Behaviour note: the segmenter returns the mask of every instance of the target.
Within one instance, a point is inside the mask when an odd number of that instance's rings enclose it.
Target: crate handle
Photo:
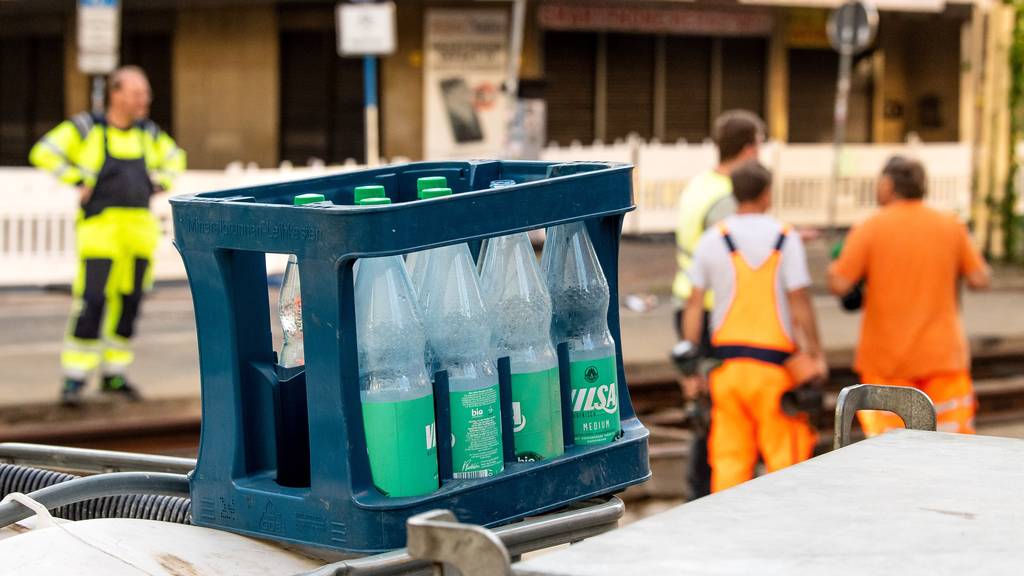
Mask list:
[[[894,413],[903,420],[906,428],[910,429],[932,431],[936,431],[936,415],[934,406],[928,396],[915,388],[899,386],[888,386],[861,384],[843,388],[838,397],[836,406],[834,440],[834,449],[838,449],[850,444],[851,429],[853,418],[858,410],[882,410]]]
[[[459,523],[452,512],[448,510],[433,510],[411,517],[407,522],[407,547],[410,557],[453,566],[463,575],[477,575],[510,576],[512,572],[509,552],[502,541],[494,532],[477,525]]]

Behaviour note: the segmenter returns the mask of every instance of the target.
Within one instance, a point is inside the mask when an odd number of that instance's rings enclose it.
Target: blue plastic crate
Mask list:
[[[622,363],[618,307],[618,251],[623,215],[633,209],[631,166],[621,164],[476,161],[413,163],[286,183],[171,198],[176,242],[187,271],[195,305],[202,385],[202,430],[198,464],[191,483],[193,523],[271,539],[354,552],[374,552],[404,546],[406,518],[432,508],[450,508],[461,521],[493,526],[563,506],[574,501],[617,491],[650,478],[646,429],[637,421],[629,396]],[[439,442],[443,484],[438,491],[422,497],[388,498],[373,487],[366,451],[359,391],[352,271],[355,259],[406,253],[433,247],[501,235],[584,219],[610,287],[609,328],[617,343],[619,399],[623,436],[608,445],[572,446],[571,410],[565,410],[567,446],[563,457],[535,463],[517,463],[507,435],[505,472],[487,479],[452,480],[444,468],[451,447]],[[306,366],[288,371],[275,364],[264,253],[295,253],[300,266]],[[382,183],[395,204],[379,207],[352,207],[354,186]],[[416,201],[417,177],[444,175],[454,192],[453,196]],[[291,206],[293,196],[321,192],[333,205]],[[447,402],[438,394],[438,437],[445,437]],[[499,361],[504,407],[508,404],[508,363]],[[563,407],[569,401],[564,344],[561,348]],[[489,181],[512,178],[519,185],[490,190]],[[511,436],[510,410],[504,409],[503,426]]]

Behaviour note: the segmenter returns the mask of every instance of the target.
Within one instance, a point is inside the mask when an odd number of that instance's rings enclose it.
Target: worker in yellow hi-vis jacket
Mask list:
[[[55,175],[60,181],[78,188],[81,206],[75,227],[79,265],[73,285],[74,302],[61,359],[65,379],[61,397],[63,404],[78,405],[88,377],[99,368],[102,374],[101,390],[137,401],[140,393],[124,376],[134,357],[130,346],[143,295],[152,286],[153,258],[160,235],[158,222],[148,209],[152,193],[169,189],[173,178],[185,169],[185,154],[165,132],[147,118],[152,95],[146,74],[138,67],[125,66],[112,73],[109,79],[108,107],[105,114],[80,113],[49,131],[31,150],[29,160],[34,165]]]

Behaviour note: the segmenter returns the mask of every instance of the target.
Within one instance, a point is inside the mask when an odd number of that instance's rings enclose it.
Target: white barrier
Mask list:
[[[67,284],[73,279],[77,264],[75,249],[74,224],[78,208],[76,191],[61,184],[48,174],[29,168],[1,168],[0,173],[0,198],[3,208],[0,212],[0,286]],[[266,170],[186,171],[176,182],[175,193],[193,193],[270,183],[351,170],[356,167],[347,165],[343,167]],[[154,273],[157,280],[176,280],[186,278],[180,257],[172,244],[173,233],[169,198],[171,194],[159,194],[152,199],[151,208],[161,223],[162,237],[156,254]],[[282,273],[288,257],[280,255],[268,255],[268,272]]]
[[[624,232],[632,234],[669,233],[675,230],[677,197],[693,176],[716,165],[717,153],[712,144],[676,144],[648,143],[634,138],[618,144],[564,147],[550,146],[542,152],[543,160],[561,161],[580,160],[601,160],[633,163],[635,167],[634,180],[636,210],[626,217]],[[929,178],[929,205],[967,217],[971,199],[971,148],[965,143],[909,143],[902,145],[845,145],[840,164],[841,177],[837,197],[837,225],[849,226],[863,219],[876,208],[875,193],[876,179],[886,160],[896,154],[912,157],[924,162]],[[762,148],[761,159],[774,173],[774,214],[781,219],[797,226],[822,227],[828,225],[828,196],[830,192],[833,153],[830,145],[808,145],[768,143]]]
[[[77,210],[75,191],[58,183],[53,177],[30,168],[0,168],[0,286],[60,284],[70,282],[75,273],[74,221]],[[712,144],[676,144],[646,143],[634,138],[607,145],[548,147],[543,152],[544,161],[585,160],[633,163],[636,210],[627,216],[623,231],[630,234],[669,233],[675,231],[677,196],[694,175],[715,165],[717,154]],[[847,145],[841,164],[843,176],[837,201],[838,224],[849,225],[861,220],[875,208],[874,186],[877,175],[886,159],[896,153],[918,158],[924,163],[929,175],[929,203],[967,218],[971,197],[971,150],[966,144],[911,144],[901,145]],[[774,171],[774,212],[780,219],[799,226],[823,226],[827,224],[827,200],[831,179],[832,151],[829,145],[787,145],[770,143],[762,148],[761,160]],[[359,165],[348,163],[341,167],[259,170],[236,167],[223,171],[188,171],[176,181],[175,193],[190,193],[255,185],[358,169]],[[158,280],[184,279],[182,263],[171,242],[173,236],[168,194],[153,198],[152,209],[162,223],[163,234],[157,255],[155,273]],[[270,272],[282,272],[286,258],[271,254],[267,259]]]

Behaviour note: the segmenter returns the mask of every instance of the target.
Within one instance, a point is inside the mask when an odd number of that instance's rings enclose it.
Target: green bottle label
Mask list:
[[[452,391],[450,395],[451,421],[453,440],[452,455],[453,477],[457,479],[484,478],[495,475],[503,470],[503,454],[501,436],[499,397],[499,388],[497,384],[487,388],[464,392]]]
[[[393,497],[417,496],[432,492],[439,487],[433,396],[429,395],[417,399],[394,402],[363,402],[362,411],[369,459],[374,484],[384,494]]]
[[[579,445],[588,445],[608,443],[615,439],[620,430],[616,358],[611,356],[604,358],[570,362],[570,379],[572,391],[573,420],[575,443]]]
[[[558,368],[554,367],[548,370],[526,373],[511,374],[512,394],[512,407],[515,438],[516,456],[519,461],[536,461],[560,456],[563,452],[561,405]]]

